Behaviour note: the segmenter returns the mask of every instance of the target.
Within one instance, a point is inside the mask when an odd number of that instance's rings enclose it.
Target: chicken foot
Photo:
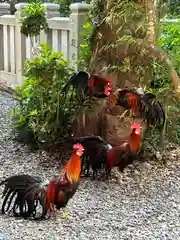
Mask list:
[[[62,209],[63,212],[61,218],[68,220],[72,220],[73,218],[69,213],[66,207]]]

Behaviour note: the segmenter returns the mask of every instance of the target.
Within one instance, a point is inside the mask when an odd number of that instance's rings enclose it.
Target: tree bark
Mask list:
[[[92,59],[90,66],[91,71],[104,73],[106,76],[109,72],[109,76],[112,77],[114,87],[131,87],[135,86],[148,87],[152,79],[152,73],[151,75],[153,59],[156,59],[167,68],[172,79],[173,86],[177,96],[180,97],[180,80],[167,55],[157,44],[157,31],[159,22],[160,0],[144,0],[134,1],[135,7],[141,11],[142,16],[133,14],[125,15],[128,7],[132,4],[122,0],[100,0],[101,7],[99,24],[93,39],[93,44],[94,42]],[[144,14],[146,21],[142,24],[143,20],[142,17]]]

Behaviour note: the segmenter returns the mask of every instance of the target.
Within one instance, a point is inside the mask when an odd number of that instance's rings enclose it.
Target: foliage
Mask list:
[[[17,129],[23,129],[32,132],[37,142],[42,142],[53,143],[58,141],[63,142],[64,138],[66,138],[71,131],[71,118],[75,110],[76,103],[73,97],[70,101],[69,96],[66,102],[63,93],[61,92],[63,85],[70,77],[72,73],[72,69],[68,66],[69,62],[64,60],[61,53],[53,52],[51,50],[48,46],[44,44],[41,50],[41,56],[31,60],[27,60],[25,64],[26,71],[25,76],[26,78],[22,86],[17,88],[16,91],[18,107],[13,110],[13,114]]]
[[[153,82],[151,83],[151,87],[150,91],[155,93],[159,100],[163,102],[166,108],[167,114],[167,123],[166,134],[167,140],[171,141],[175,143],[180,143],[180,118],[178,117],[180,112],[180,103],[177,101],[172,92],[172,83],[170,78],[168,75],[168,71],[166,70],[154,60],[153,69]],[[161,46],[168,54],[178,74],[180,74],[180,30],[179,32],[180,26],[180,22],[176,23],[165,23],[161,24],[160,35],[158,42]],[[157,147],[156,143],[156,139],[154,142]]]
[[[22,33],[26,36],[37,36],[39,35],[41,30],[44,30],[46,33],[48,29],[48,25],[47,20],[45,14],[45,7],[40,3],[42,2],[33,2],[31,3],[25,7],[23,11],[24,15],[21,19],[21,33]]]
[[[164,0],[162,4],[162,11],[161,11],[163,14],[161,15],[165,15],[164,14],[165,13],[168,18],[174,17],[172,18],[177,17],[178,19],[180,12],[180,1],[178,0]]]
[[[159,40],[159,43],[162,47],[168,54],[170,57],[173,64],[176,68],[177,72],[180,73],[180,21],[176,23],[163,23],[161,27],[161,31],[162,33]]]
[[[92,22],[95,29],[93,36],[93,55],[91,61],[92,71],[109,73],[116,76],[113,83],[119,87],[123,87],[130,78],[130,84],[144,86],[145,84],[150,78],[147,68],[149,68],[152,58],[148,56],[147,51],[144,46],[143,41],[146,35],[147,25],[146,9],[143,4],[139,1],[120,0],[114,1],[104,0],[97,1],[93,0],[94,6],[92,10]]]
[[[78,61],[78,63],[82,69],[88,69],[91,73],[91,64],[93,63],[92,58],[95,37],[96,36],[100,21],[100,16],[101,18],[103,14],[101,11],[101,6],[99,5],[99,1],[93,0],[86,0],[87,3],[91,3],[91,7],[87,17],[86,20],[85,24],[83,26],[83,32],[81,33],[83,37],[84,41],[84,43],[80,45],[80,57]]]
[[[80,57],[78,61],[78,63],[82,69],[87,69],[90,63],[90,62],[92,55],[92,44],[91,39],[94,29],[91,21],[90,18],[89,18],[83,26],[83,32],[80,34],[82,34],[84,39],[84,43],[82,44],[80,44],[80,54],[79,52]]]

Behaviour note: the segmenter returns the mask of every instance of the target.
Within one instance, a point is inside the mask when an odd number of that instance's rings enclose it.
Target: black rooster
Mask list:
[[[86,136],[84,137],[73,137],[73,143],[74,143],[78,142],[82,144],[85,150],[82,159],[82,171],[84,168],[85,175],[88,176],[90,168],[92,168],[93,174],[93,180],[96,177],[98,170],[101,170],[105,168],[106,164],[106,159],[108,150],[111,149],[111,145],[107,143],[99,136]]]
[[[106,86],[111,87],[112,87],[112,81],[101,76],[95,74],[91,74],[91,75],[87,72],[83,71],[79,71],[81,72],[75,73],[73,75],[65,85],[62,91],[66,94],[64,95],[66,95],[70,86],[72,85],[75,90],[76,88],[76,95],[79,102],[84,102],[85,98],[86,95],[93,96],[99,98],[104,98],[108,96],[105,93]],[[92,89],[95,88],[96,88],[97,92],[93,93]]]
[[[140,137],[141,131],[141,125],[136,123],[131,126],[132,131],[127,141],[123,141],[119,146],[113,147],[102,139],[102,138],[98,136],[94,136],[78,137],[73,138],[73,142],[78,142],[82,144],[85,150],[84,155],[87,161],[83,164],[85,165],[86,164],[85,168],[89,173],[89,168],[91,167],[93,171],[93,180],[97,174],[97,171],[103,169],[107,172],[106,173],[107,178],[108,178],[110,174],[113,167],[117,166],[121,172],[123,171],[125,167],[132,163],[134,160],[138,160],[138,154],[140,147],[141,141]]]

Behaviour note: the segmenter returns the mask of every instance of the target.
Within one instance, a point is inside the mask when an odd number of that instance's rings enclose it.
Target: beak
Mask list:
[[[76,155],[80,156],[80,154],[77,150]]]
[[[136,129],[135,131],[135,135],[136,134],[140,135],[141,134],[141,130],[140,129]]]

